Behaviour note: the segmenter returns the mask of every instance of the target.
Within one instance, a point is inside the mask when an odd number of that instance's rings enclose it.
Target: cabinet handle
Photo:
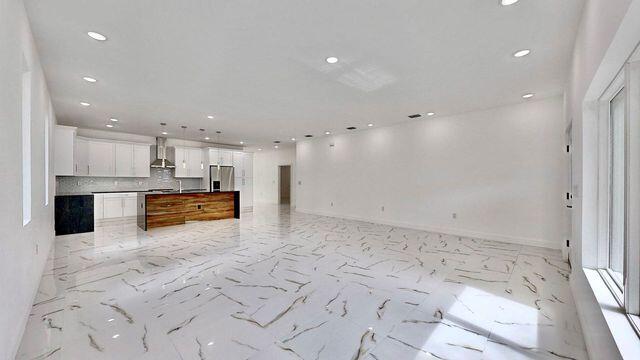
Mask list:
[[[75,164],[74,173],[78,174],[77,173],[77,167],[78,167],[77,163]]]
[[[91,174],[90,173],[90,165],[87,165],[87,175]]]

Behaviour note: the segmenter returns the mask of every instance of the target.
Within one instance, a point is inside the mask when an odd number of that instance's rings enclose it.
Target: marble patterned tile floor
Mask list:
[[[57,237],[16,359],[252,359],[411,359],[588,359],[568,282],[569,268],[557,251],[298,213],[272,206],[242,214],[242,219],[195,223],[143,232],[130,223],[104,226],[91,233]]]

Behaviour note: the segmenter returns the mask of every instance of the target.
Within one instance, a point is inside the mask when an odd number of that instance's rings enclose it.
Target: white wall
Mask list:
[[[637,9],[640,5],[638,0],[588,0],[584,8],[573,52],[572,65],[568,80],[566,122],[572,122],[573,132],[573,177],[572,191],[574,196],[572,218],[571,260],[574,270],[571,276],[571,286],[590,357],[594,359],[615,359],[621,357],[595,296],[581,268],[595,266],[597,248],[595,247],[597,232],[597,180],[598,166],[596,118],[589,115],[596,109],[590,109],[591,104],[604,90],[620,68],[636,44],[630,43],[625,55],[621,44],[640,33],[637,28],[620,32],[621,24],[626,22],[628,26],[640,23],[639,18],[629,18],[628,11],[632,6]]]
[[[266,149],[262,151],[258,151],[254,152],[253,187],[254,202],[256,205],[263,204],[275,204],[279,203],[279,165],[291,165],[292,182],[291,191],[291,201],[292,207],[295,203],[296,195],[296,187],[294,186],[296,175],[296,149],[293,147],[282,147],[279,149]]]
[[[378,128],[301,142],[297,146],[297,192],[297,210],[301,211],[367,220],[435,231],[556,248],[560,248],[563,241],[566,223],[564,212],[565,172],[563,104],[562,96],[455,116],[420,120],[394,126]],[[452,213],[457,213],[457,219],[452,219]]]
[[[3,234],[0,241],[0,359],[14,359],[35,296],[50,247],[53,241],[54,229],[53,211],[54,207],[53,144],[52,132],[54,120],[44,77],[42,72],[22,1],[18,0],[0,0],[0,143],[2,147],[0,154],[0,227]],[[32,72],[31,142],[32,202],[32,220],[26,226],[22,226],[22,189],[21,98],[21,83],[23,54]],[[45,175],[45,121],[48,117],[50,122],[49,171]],[[49,204],[45,207],[45,177],[49,184]]]

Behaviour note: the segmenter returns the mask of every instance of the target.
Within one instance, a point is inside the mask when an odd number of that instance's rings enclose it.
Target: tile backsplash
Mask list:
[[[170,169],[155,169],[151,169],[150,177],[138,178],[106,177],[78,177],[60,176],[56,177],[56,193],[66,193],[104,191],[120,191],[158,189],[162,189],[169,188],[178,189],[178,183],[174,177],[174,170]],[[200,179],[186,178],[182,179],[182,189],[195,189],[206,188]]]

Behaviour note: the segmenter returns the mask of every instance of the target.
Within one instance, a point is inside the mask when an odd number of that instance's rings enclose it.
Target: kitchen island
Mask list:
[[[137,198],[138,204],[137,225],[145,231],[151,228],[184,224],[190,221],[203,221],[216,220],[240,217],[240,191],[209,192],[203,191],[176,191],[146,192],[139,193]]]

